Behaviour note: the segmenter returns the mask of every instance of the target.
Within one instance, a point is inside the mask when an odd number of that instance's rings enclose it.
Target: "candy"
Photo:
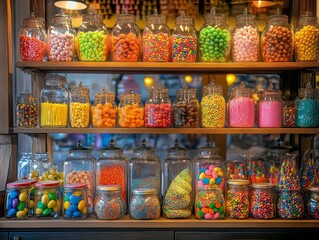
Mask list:
[[[74,56],[75,45],[74,40],[74,36],[71,34],[61,34],[57,33],[57,34],[52,33],[47,37],[49,37],[48,50],[48,57],[50,61],[72,61]]]
[[[240,219],[249,217],[249,190],[247,189],[240,190],[232,189],[228,188],[227,192],[226,205],[226,209],[227,217],[234,218],[240,218]]]
[[[63,180],[64,176],[63,177],[63,172],[59,172],[55,166],[51,166],[53,167],[50,167],[49,171],[43,172],[42,176],[39,177],[39,179],[40,181],[57,180],[61,183],[59,184],[63,184]]]
[[[234,98],[229,101],[229,126],[232,127],[245,127],[250,128],[254,127],[255,121],[255,108],[254,101],[252,98],[248,97],[236,97],[238,98]]]
[[[224,174],[222,168],[218,167],[214,167],[216,166],[212,164],[210,165],[200,166],[201,170],[200,169],[201,173],[197,176],[197,188],[201,187],[202,186],[207,187],[211,186],[215,187],[219,187],[223,192],[224,190]]]
[[[45,56],[46,52],[46,43],[41,41],[38,39],[34,37],[30,37],[25,35],[20,35],[19,40],[19,52],[21,61],[42,61]]]
[[[318,61],[319,59],[319,30],[316,26],[306,25],[296,32],[295,37],[295,49],[296,57],[297,61]]]
[[[248,179],[249,180],[251,184],[258,183],[265,183],[266,181],[266,172],[263,159],[261,159],[257,157],[256,159],[252,158],[253,159],[249,159],[247,167]]]
[[[96,215],[98,219],[111,220],[118,219],[124,216],[126,210],[126,206],[124,200],[118,196],[104,195],[102,196],[96,196],[95,201],[95,205],[94,207]]]
[[[42,191],[38,191],[35,197],[36,197],[36,207],[35,216],[39,218],[45,217],[49,217],[58,218],[60,214],[60,201],[58,197],[56,191],[55,193],[53,189],[47,189],[49,190]]]
[[[272,128],[277,128],[281,127],[282,123],[282,102],[277,100],[264,100],[259,103],[259,127]]]
[[[196,61],[197,49],[197,38],[194,36],[185,36],[177,34],[172,35],[172,62],[194,62]]]
[[[137,62],[139,57],[140,49],[140,38],[134,33],[131,32],[127,34],[120,33],[119,36],[113,36],[112,39],[112,55],[113,61],[122,62]]]
[[[314,186],[318,186],[319,184],[319,172],[318,172],[315,160],[312,156],[309,156],[306,160],[302,169],[301,170],[301,180],[300,178],[301,187],[303,190],[307,190],[309,187]]]
[[[296,112],[297,110],[296,105],[294,101],[290,101],[283,103],[283,111],[282,109],[283,115],[283,127],[295,127],[296,125]]]
[[[139,178],[135,178],[131,184],[131,189],[140,188],[145,188],[160,189],[160,177],[156,176],[148,176],[150,177]]]
[[[319,219],[319,195],[318,188],[309,189],[311,190],[311,191],[309,199],[307,205],[307,210],[308,216],[313,217],[311,218]]]
[[[234,161],[227,161],[226,164],[226,170],[227,180],[235,180],[237,179],[242,180],[247,179],[247,170],[246,166],[244,162]]]
[[[145,104],[145,127],[151,127],[166,128],[171,126],[172,116],[172,105],[167,103],[162,103],[160,104]]]
[[[257,62],[258,60],[259,44],[259,37],[258,28],[257,28],[250,26],[245,26],[240,28],[236,28],[233,38],[233,61],[236,62]]]
[[[281,191],[278,199],[277,208],[278,215],[280,218],[287,219],[295,219],[302,218],[304,214],[304,203],[301,195],[299,191]]]
[[[65,196],[63,200],[63,207],[62,211],[63,213],[63,217],[66,219],[79,219],[77,218],[83,219],[87,217],[87,202],[85,196],[82,191],[76,191],[76,190],[71,193],[70,191],[69,194],[65,194]]]
[[[110,103],[105,103],[104,105],[102,104],[97,104],[96,106],[92,106],[91,108],[92,118],[92,126],[95,127],[115,127],[116,125],[116,117],[117,111],[116,106],[114,106]]]
[[[40,123],[41,127],[65,127],[67,126],[68,114],[68,106],[67,104],[53,103],[43,102],[45,103],[41,103],[41,114]]]
[[[219,94],[208,94],[210,95],[205,95],[202,99],[201,103],[202,125],[202,127],[208,127],[206,128],[212,127],[212,128],[216,127],[219,128],[225,127],[226,109],[226,105],[225,100],[223,96]]]
[[[297,100],[297,112],[296,116],[297,126],[300,127],[318,127],[319,125],[319,101],[315,99],[305,98],[307,99],[301,99]]]
[[[7,196],[6,203],[5,208],[6,206],[6,217],[8,218],[12,218],[23,219],[27,218],[29,210],[29,195],[27,190],[25,189],[17,190],[19,189],[13,189],[8,191]]]
[[[253,189],[250,200],[250,210],[251,216],[255,218],[266,219],[271,219],[276,217],[276,208],[274,192],[271,191],[273,190],[265,189]]]
[[[300,190],[301,187],[300,182],[299,173],[299,169],[296,162],[295,155],[289,155],[285,157],[282,160],[280,171],[280,176],[278,184],[278,189],[281,190]]]
[[[139,127],[143,127],[144,125],[144,108],[139,106],[140,105],[136,103],[131,105],[129,104],[128,104],[121,108],[120,107],[118,112],[119,116],[119,127],[123,127],[125,128],[130,127],[134,128]]]
[[[161,32],[156,34],[152,33],[144,34],[143,37],[143,61],[146,62],[168,62],[170,58],[170,39],[169,34]]]
[[[174,104],[173,111],[174,127],[199,127],[199,107],[198,103],[196,99],[192,99],[194,100],[191,100],[186,103],[178,103]]]
[[[88,127],[89,126],[90,112],[90,103],[71,102],[70,105],[70,121],[71,127],[78,128]]]
[[[38,119],[39,115],[38,111],[38,107],[37,103],[33,102],[34,103],[20,103],[16,105],[16,126],[19,127],[37,127],[38,123]]]

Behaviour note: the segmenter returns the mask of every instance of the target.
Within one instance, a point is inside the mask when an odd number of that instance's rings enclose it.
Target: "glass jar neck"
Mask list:
[[[69,157],[76,158],[89,158],[90,160],[91,156],[90,151],[86,150],[71,150],[69,153]]]
[[[116,22],[116,23],[120,24],[121,23],[130,23],[134,24],[135,22],[135,16],[126,14],[121,14],[119,15],[118,16]]]
[[[99,190],[98,191],[98,195],[104,197],[113,197],[120,196],[120,190],[113,191]]]
[[[123,150],[121,149],[117,149],[115,150],[102,150],[101,152],[101,156],[107,158],[122,158],[123,156]]]

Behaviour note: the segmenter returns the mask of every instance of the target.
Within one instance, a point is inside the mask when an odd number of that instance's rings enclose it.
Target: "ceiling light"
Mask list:
[[[61,1],[59,0],[55,2],[54,5],[59,8],[71,10],[82,10],[86,8],[87,8],[87,6],[83,0],[75,0]]]

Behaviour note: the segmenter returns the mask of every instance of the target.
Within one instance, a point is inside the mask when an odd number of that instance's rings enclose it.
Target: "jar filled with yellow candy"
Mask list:
[[[312,13],[307,11],[304,15],[300,16],[298,24],[295,34],[295,51],[296,61],[319,61],[319,25],[316,17]]]
[[[72,128],[85,128],[89,126],[90,120],[90,92],[88,87],[84,87],[81,81],[79,85],[80,86],[75,86],[71,88],[70,110],[70,124]]]

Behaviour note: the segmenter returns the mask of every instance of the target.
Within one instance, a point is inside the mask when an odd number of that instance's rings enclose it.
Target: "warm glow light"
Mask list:
[[[187,74],[184,78],[185,82],[187,83],[191,83],[193,79],[192,76],[188,75]]]
[[[145,77],[144,79],[144,83],[147,88],[151,87],[153,85],[154,79],[151,77]]]
[[[86,8],[87,7],[85,3],[83,1],[79,0],[75,1],[70,0],[68,1],[56,1],[54,4],[56,7],[64,9],[73,10],[82,10]]]
[[[234,74],[227,74],[226,77],[226,81],[228,85],[229,86],[233,84],[236,80],[236,75]]]
[[[272,1],[263,0],[259,0],[257,1],[253,1],[253,5],[258,8],[269,7],[274,6],[272,5],[276,5],[276,3]]]

